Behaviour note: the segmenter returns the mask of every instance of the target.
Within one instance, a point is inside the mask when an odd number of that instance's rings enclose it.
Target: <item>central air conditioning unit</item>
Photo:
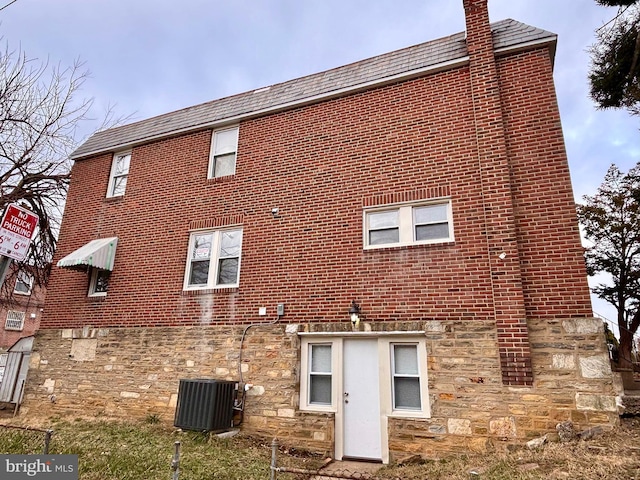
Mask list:
[[[238,386],[237,382],[231,381],[208,379],[180,379],[178,398],[173,425],[184,430],[207,431],[218,431],[231,429],[233,425],[233,408]]]

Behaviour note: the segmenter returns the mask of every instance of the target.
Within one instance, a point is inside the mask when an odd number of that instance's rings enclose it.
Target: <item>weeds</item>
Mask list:
[[[120,423],[101,420],[90,422],[82,420],[68,421],[58,419],[46,426],[55,430],[50,448],[51,454],[75,454],[79,456],[80,480],[167,480],[170,476],[170,466],[176,440],[181,442],[180,478],[187,480],[263,480],[269,478],[271,453],[270,440],[263,440],[241,435],[231,438],[221,439],[214,435],[192,432],[184,432],[167,427],[148,418],[138,423]],[[579,441],[563,444],[549,444],[539,450],[532,451],[522,448],[514,452],[450,457],[439,460],[431,460],[415,465],[384,467],[376,474],[379,478],[411,480],[437,479],[460,480],[521,480],[604,479],[609,480],[640,479],[640,422],[634,421],[591,442]],[[41,437],[35,438],[34,432],[4,429],[0,428],[0,453],[40,453],[42,446]],[[279,465],[315,469],[322,463],[323,457],[302,452],[290,448],[282,450],[278,457]],[[279,474],[278,480],[290,480],[295,477]]]

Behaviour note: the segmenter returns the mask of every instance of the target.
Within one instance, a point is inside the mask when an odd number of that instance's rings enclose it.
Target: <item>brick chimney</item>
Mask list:
[[[487,251],[491,272],[494,313],[496,323],[503,384],[508,385],[533,385],[530,349],[518,249],[508,153],[502,111],[500,88],[488,11],[488,0],[463,0],[467,31],[467,44],[475,123],[478,167],[482,184]]]

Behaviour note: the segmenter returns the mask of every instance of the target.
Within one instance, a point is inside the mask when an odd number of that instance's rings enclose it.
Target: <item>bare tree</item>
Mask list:
[[[78,60],[70,67],[64,68],[29,58],[22,52],[11,51],[7,45],[0,53],[0,214],[10,203],[19,203],[39,216],[39,223],[35,238],[25,260],[18,264],[19,270],[28,272],[34,278],[34,285],[45,286],[49,275],[70,174],[71,162],[69,155],[76,146],[80,123],[89,119],[88,114],[93,100],[76,98],[80,89],[89,74]],[[0,303],[11,300],[11,276],[17,275],[17,270],[12,268],[3,287]]]

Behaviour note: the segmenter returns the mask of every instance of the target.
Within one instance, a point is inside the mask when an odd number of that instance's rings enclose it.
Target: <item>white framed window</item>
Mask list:
[[[197,290],[201,289],[237,287],[239,283],[240,264],[243,232],[241,228],[192,232],[190,236],[184,286],[184,290]]]
[[[379,248],[417,244],[425,244],[449,242],[454,241],[451,205],[451,200],[447,199],[423,203],[410,204],[371,208],[364,211],[364,248]]]
[[[129,171],[131,158],[131,152],[122,152],[114,154],[110,175],[107,197],[112,197],[123,196],[125,193]]]
[[[25,312],[18,311],[12,310],[8,310],[5,325],[5,329],[7,330],[22,331],[24,326]]]
[[[95,268],[91,268],[91,275],[89,285],[89,289],[88,296],[93,297],[97,297],[106,296],[108,288],[111,271]]]
[[[310,344],[308,353],[309,357],[308,400],[308,405],[332,405],[332,380],[333,376],[332,357],[332,345],[330,344]]]
[[[213,131],[212,137],[208,178],[215,178],[234,175],[236,167],[236,157],[238,142],[239,126]]]
[[[16,282],[14,288],[14,292],[18,294],[25,295],[30,295],[32,290],[33,282],[33,278],[30,274],[23,272],[19,272],[17,276]]]
[[[391,348],[392,399],[393,405],[393,410],[407,410],[422,411],[422,406],[421,382],[418,355],[418,344],[392,343]]]
[[[339,364],[342,350],[342,339],[338,338],[309,339],[303,338],[301,349],[300,406],[301,410],[327,412],[336,412],[338,407],[337,402],[339,386],[341,379]]]

